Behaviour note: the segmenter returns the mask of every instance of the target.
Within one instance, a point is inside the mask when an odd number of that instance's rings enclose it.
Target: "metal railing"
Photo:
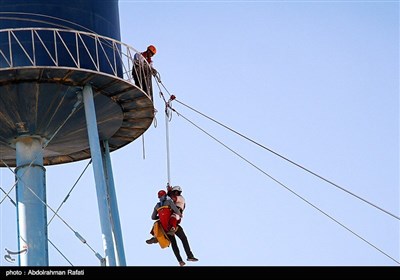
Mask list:
[[[134,55],[139,52],[132,47],[116,40],[96,34],[92,33],[74,30],[47,28],[19,28],[17,29],[6,29],[0,30],[0,70],[5,69],[29,67],[63,67],[94,71],[99,73],[111,75],[124,80],[130,83],[134,83],[143,89],[151,87],[151,73],[150,78],[138,73],[143,73],[148,74],[150,67],[146,60],[144,64],[138,65],[134,63]],[[139,81],[133,81],[135,77]],[[134,71],[136,74],[133,78]]]

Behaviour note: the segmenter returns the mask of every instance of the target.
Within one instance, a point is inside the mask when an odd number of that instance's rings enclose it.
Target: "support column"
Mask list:
[[[88,135],[95,181],[101,227],[102,232],[103,244],[107,266],[115,266],[116,264],[110,219],[108,208],[108,200],[106,188],[106,184],[101,153],[99,136],[98,132],[92,88],[91,85],[85,85],[83,92],[83,96],[86,120],[87,124]]]
[[[109,146],[106,139],[103,143],[103,148],[102,152],[104,167],[104,172],[106,177],[107,187],[107,192],[109,199],[109,203],[111,219],[111,228],[113,235],[114,243],[115,247],[114,248],[116,257],[116,261],[118,266],[126,266],[125,254],[124,251],[123,240],[120,222],[119,215],[117,199],[114,182],[112,168]]]
[[[18,232],[19,262],[19,266],[48,266],[48,244],[47,221],[46,200],[45,173],[45,169],[43,166],[43,161],[42,138],[33,136],[20,136],[16,142],[16,178],[17,182],[16,189],[17,215]]]

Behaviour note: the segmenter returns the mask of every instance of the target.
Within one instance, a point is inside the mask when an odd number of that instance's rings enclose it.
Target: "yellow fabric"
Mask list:
[[[170,241],[167,236],[162,227],[160,222],[158,221],[156,221],[153,226],[153,231],[154,235],[157,239],[159,244],[162,249],[163,249],[170,246]]]

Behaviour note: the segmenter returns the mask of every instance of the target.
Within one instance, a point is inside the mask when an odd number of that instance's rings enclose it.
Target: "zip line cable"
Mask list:
[[[225,125],[189,106],[178,100],[175,101],[195,112],[225,128],[238,135],[266,150],[283,159],[292,164],[317,177],[322,180],[347,193],[369,205],[389,215],[398,220],[400,220],[400,217],[386,210],[367,200],[361,197],[331,181],[323,177],[301,165],[295,162],[265,146],[240,133],[233,129]]]
[[[400,262],[364,238],[327,213],[291,189],[278,180],[273,177],[257,166],[229,147],[219,140],[191,121],[180,113],[179,115],[191,124],[197,128],[217,142],[236,155],[261,172],[293,194],[324,215],[357,237],[373,248],[392,260],[398,264],[400,264]],[[174,108],[173,111],[177,111]]]
[[[197,128],[217,142],[236,155],[258,170],[283,187],[302,200],[327,217],[354,235],[379,252],[392,260],[398,264],[400,264],[400,262],[364,238],[355,232],[315,205],[310,202],[282,183],[248,160],[235,151],[213,136],[181,114],[176,111],[171,105],[172,100],[176,99],[174,95],[172,95],[168,92],[172,98],[167,102],[163,96],[162,96],[167,107],[172,111],[178,114],[178,116],[182,116],[185,120]],[[296,165],[309,172],[310,171],[295,163],[289,160],[275,152],[265,147],[237,132],[197,111],[200,114],[208,118],[241,136],[254,143],[266,149]],[[161,81],[160,77],[158,75],[157,79],[160,84],[165,88]],[[326,181],[324,178],[316,174],[318,178],[319,176]],[[178,101],[182,105],[186,106],[186,105]],[[160,94],[163,94],[160,89]],[[313,172],[310,173],[314,174]],[[338,188],[342,189],[341,187]]]
[[[277,156],[298,167],[318,178],[339,189],[354,197],[375,208],[389,215],[398,220],[400,220],[400,217],[392,213],[373,203],[350,191],[327,179],[305,167],[291,160],[286,157],[263,145],[242,134],[220,122],[206,115],[186,104],[180,101],[174,97],[174,98],[178,103],[199,114],[204,117],[225,128],[247,140],[272,153]],[[160,75],[156,76],[157,86],[159,82],[167,92],[169,94],[172,96],[161,81]]]

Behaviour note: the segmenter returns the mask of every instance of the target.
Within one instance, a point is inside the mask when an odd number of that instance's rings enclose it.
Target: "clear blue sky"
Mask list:
[[[141,51],[152,43],[159,49],[153,60],[164,84],[179,100],[355,194],[399,217],[399,1],[137,1],[119,0],[122,41]],[[361,201],[200,116],[175,101],[172,106],[183,116],[174,115],[169,125],[171,177],[172,185],[181,185],[187,204],[183,225],[198,263],[188,263],[187,266],[348,266],[390,266],[398,264],[321,213],[189,123],[182,116],[188,118],[262,170],[390,256],[400,262],[400,224],[398,220]],[[167,178],[164,106],[156,88],[154,95],[157,111],[157,127],[151,126],[144,136],[145,156],[144,160],[142,138],[111,154],[127,263],[132,266],[178,266],[171,249],[146,244],[152,224],[150,217],[155,203],[157,191],[166,187]],[[93,173],[91,165],[61,210],[60,215],[73,228],[83,236],[94,250],[104,256]],[[74,265],[98,265],[98,260],[87,246],[83,245],[58,218],[49,227],[49,238]],[[52,207],[57,208],[89,161],[76,163],[47,167],[47,200]],[[0,251],[17,249],[15,207],[6,201],[0,205],[1,230]],[[0,170],[2,187],[7,190],[13,185],[14,175],[5,168]],[[69,265],[53,247],[49,246],[51,265]],[[0,265],[11,265],[1,256]]]

